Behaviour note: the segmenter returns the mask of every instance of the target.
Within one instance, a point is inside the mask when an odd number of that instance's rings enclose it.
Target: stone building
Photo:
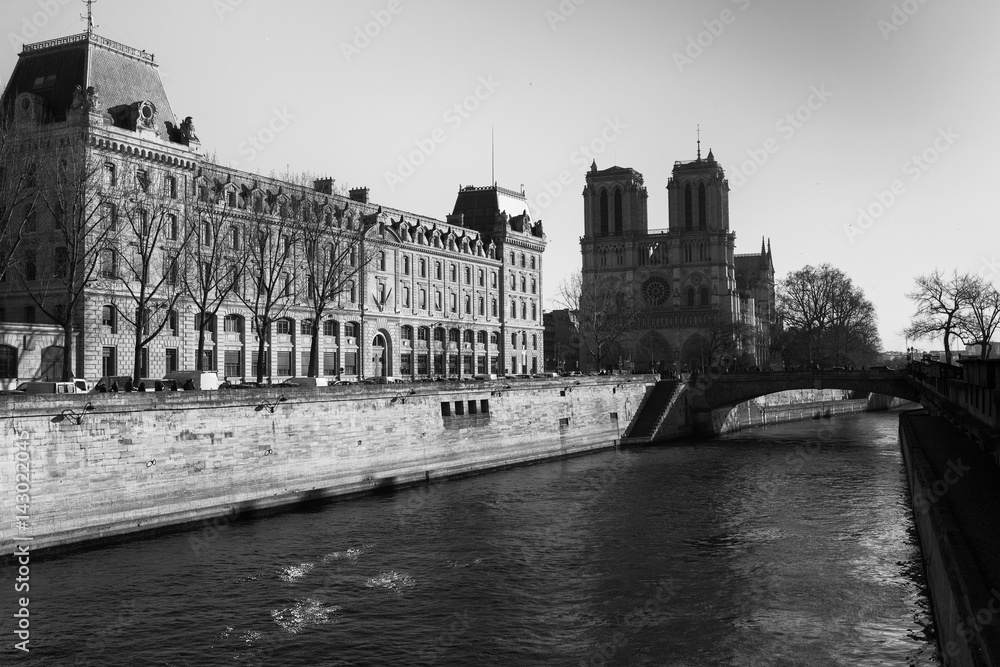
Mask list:
[[[318,339],[318,374],[327,376],[424,378],[542,370],[541,273],[545,240],[540,222],[531,219],[524,193],[497,187],[460,187],[452,214],[441,220],[373,203],[366,187],[338,194],[329,178],[305,184],[264,177],[211,162],[203,150],[191,117],[173,113],[152,55],[89,32],[25,46],[0,102],[26,135],[39,136],[50,151],[60,146],[89,170],[79,198],[87,215],[106,221],[114,230],[83,244],[115,241],[115,248],[141,247],[146,239],[127,224],[136,196],[144,202],[140,229],[149,230],[152,217],[163,232],[146,266],[152,276],[167,276],[168,287],[181,280],[172,248],[225,244],[231,254],[250,240],[254,224],[323,221],[333,230],[357,230],[364,238],[359,267],[321,323],[311,321],[308,301],[314,286],[302,260],[308,250],[300,239],[284,250],[290,259],[281,290],[288,303],[265,331],[258,331],[245,300],[227,297],[214,317],[206,316],[204,366],[231,380],[253,379],[258,362],[273,381],[307,373],[313,331]],[[176,286],[148,302],[138,301],[137,284],[123,270],[129,259],[121,250],[99,250],[93,277],[81,281],[82,297],[73,308],[73,374],[85,378],[132,373],[136,357],[143,376],[160,376],[173,369],[194,369],[202,312]],[[59,300],[46,276],[59,272],[67,254],[52,207],[35,206],[20,213],[32,219],[23,248],[31,248],[31,259],[19,265],[26,282],[6,277],[0,319],[0,384],[60,373],[63,365],[50,363],[62,348],[56,335],[44,353],[48,365],[28,363],[22,349],[25,325],[52,328],[53,322],[37,306],[37,296]],[[136,327],[149,328],[153,317],[161,316],[145,345],[135,354]],[[202,234],[203,218],[224,216],[227,227]],[[124,182],[134,186],[133,195],[116,200]],[[265,339],[263,359],[257,358],[261,334]],[[67,161],[54,153],[43,159]]]
[[[595,162],[586,176],[584,195],[584,234],[581,240],[584,283],[606,281],[623,287],[636,311],[637,330],[622,337],[617,350],[601,363],[606,369],[620,365],[637,370],[690,370],[721,362],[749,367],[769,365],[771,339],[775,323],[774,272],[770,248],[762,243],[760,254],[735,255],[735,233],[729,229],[729,186],[723,169],[711,151],[704,160],[699,149],[696,161],[676,162],[667,186],[669,200],[668,229],[650,230],[647,212],[647,191],[641,174],[632,168],[614,167],[599,171]]]

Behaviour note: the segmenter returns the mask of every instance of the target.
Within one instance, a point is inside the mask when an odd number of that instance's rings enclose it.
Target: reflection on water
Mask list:
[[[26,665],[542,665],[938,665],[896,436],[896,416],[882,413],[746,431],[715,440],[603,453],[338,503],[264,519],[234,523],[195,550],[189,534],[173,535],[32,564],[32,651],[17,662]]]

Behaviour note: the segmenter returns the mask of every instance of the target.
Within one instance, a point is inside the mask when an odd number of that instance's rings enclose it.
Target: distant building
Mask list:
[[[759,254],[735,255],[735,233],[729,230],[729,186],[723,169],[711,152],[702,160],[700,150],[696,160],[675,163],[667,188],[669,199],[668,229],[650,231],[647,212],[647,191],[641,174],[632,168],[613,167],[599,171],[595,162],[587,174],[584,192],[584,234],[581,240],[584,283],[610,277],[628,289],[640,315],[638,330],[602,363],[606,368],[620,364],[641,371],[691,370],[720,362],[768,368],[775,318],[774,269],[770,247],[762,242]]]
[[[119,224],[92,278],[82,279],[85,296],[73,310],[73,373],[80,378],[133,373],[135,322],[160,316],[164,326],[140,352],[140,375],[152,376],[195,367],[199,321],[209,322],[203,366],[233,380],[253,379],[259,364],[272,380],[307,374],[314,331],[318,339],[318,373],[329,376],[466,377],[481,373],[534,372],[542,368],[541,274],[545,239],[540,222],[531,219],[524,193],[495,187],[459,189],[453,214],[444,221],[372,203],[367,188],[356,188],[346,195],[335,192],[331,178],[305,184],[270,178],[213,163],[202,149],[191,118],[173,112],[152,55],[89,32],[24,46],[0,103],[28,133],[43,133],[50,147],[75,146],[100,172],[81,197],[88,214],[116,226],[127,215],[147,215],[132,198],[114,198],[124,182],[135,188],[147,208],[155,208],[169,223],[148,268],[155,280],[168,275],[163,294],[175,294],[186,269],[176,267],[188,229],[195,229],[197,245],[224,244],[234,258],[258,219],[296,224],[320,220],[333,229],[370,234],[371,256],[320,322],[312,322],[308,302],[315,285],[302,259],[317,250],[298,239],[283,251],[291,257],[280,296],[288,301],[279,318],[260,331],[244,301],[227,297],[215,316],[199,313],[188,296],[148,303],[149,313],[137,313],[123,268],[131,239]],[[67,255],[52,208],[36,207],[19,213],[32,218],[27,240],[33,256],[21,262],[25,284],[10,275],[0,286],[0,385],[63,372],[61,340],[31,297],[42,295],[51,304],[61,297],[45,279],[64,266]],[[216,237],[201,232],[203,216],[224,212],[232,222]],[[265,337],[264,358],[258,358],[259,336]],[[239,274],[239,290],[255,289]],[[29,335],[32,324],[46,335]]]

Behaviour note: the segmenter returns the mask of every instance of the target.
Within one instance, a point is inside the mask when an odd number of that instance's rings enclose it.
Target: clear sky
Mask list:
[[[549,243],[543,265],[548,307],[561,281],[580,267],[584,174],[593,156],[601,169],[617,164],[643,172],[649,193],[650,227],[667,227],[667,181],[674,161],[695,158],[697,124],[705,153],[711,147],[731,180],[731,229],[737,233],[737,253],[756,252],[763,236],[770,238],[778,277],[809,264],[831,263],[851,276],[876,306],[886,349],[904,349],[902,331],[914,309],[905,297],[916,275],[935,269],[982,272],[1000,285],[996,149],[1000,141],[998,86],[1000,4],[992,0],[513,0],[503,2],[423,0],[326,1],[202,0],[100,0],[94,4],[96,33],[155,54],[174,114],[193,117],[203,146],[223,163],[263,174],[306,171],[335,178],[340,185],[369,187],[374,202],[440,218],[451,212],[459,186],[491,182],[491,131],[495,139],[495,179],[503,187],[526,190],[534,219],[542,219]],[[83,32],[81,0],[4,0],[4,45],[0,47],[0,76],[6,81],[22,44]]]

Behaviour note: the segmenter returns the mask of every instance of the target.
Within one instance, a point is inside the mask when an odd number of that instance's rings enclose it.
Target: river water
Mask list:
[[[256,665],[734,665],[938,665],[896,431],[896,414],[854,416],[749,430],[712,440],[600,453],[245,521],[218,521],[196,530],[31,563],[31,653],[13,651],[10,594],[5,595],[1,664],[171,666]],[[0,574],[11,583],[17,574],[8,566]]]

